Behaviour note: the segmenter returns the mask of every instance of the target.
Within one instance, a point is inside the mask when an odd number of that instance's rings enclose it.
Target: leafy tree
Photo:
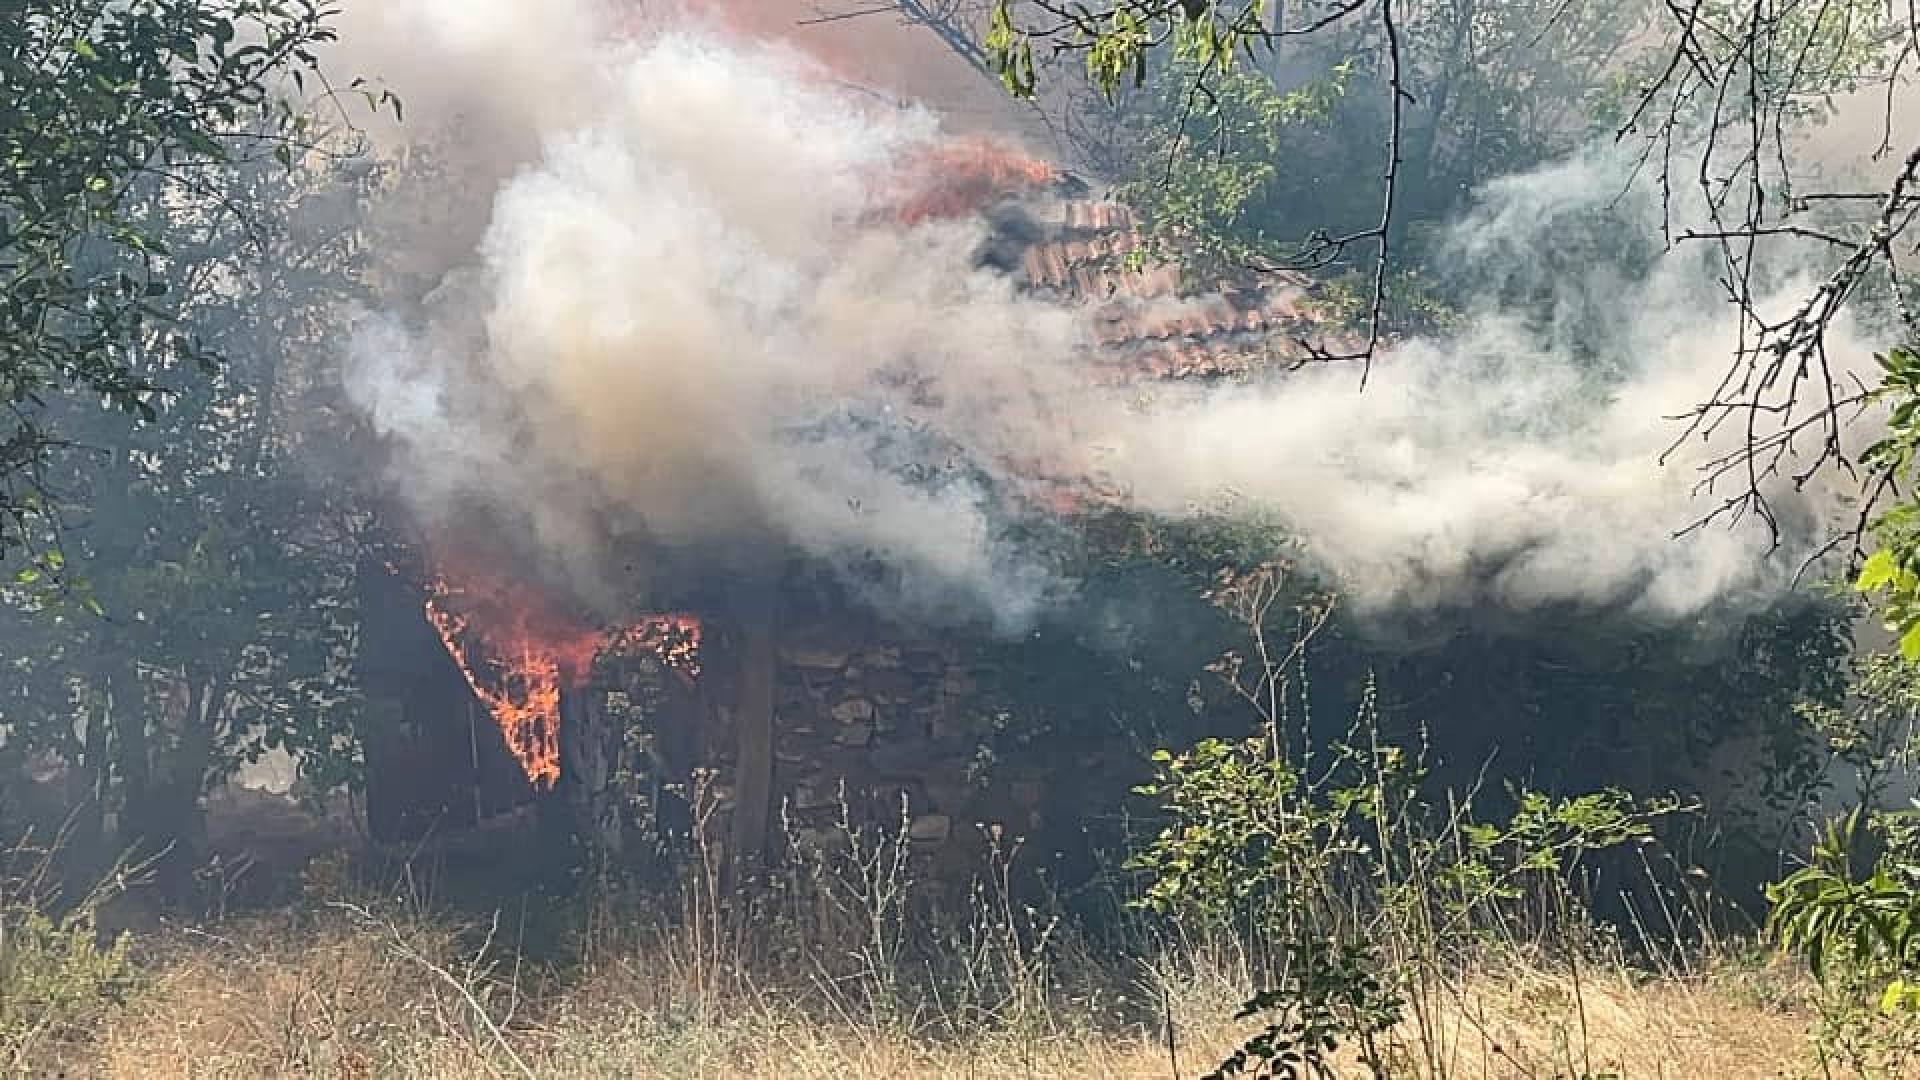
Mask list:
[[[1908,343],[1920,334],[1912,314],[1909,234],[1920,217],[1920,153],[1899,92],[1920,55],[1920,13],[1876,0],[1776,4],[1766,0],[1712,0],[1684,5],[1498,4],[1472,0],[1321,0],[1295,5],[1259,1],[1117,0],[1095,5],[1000,0],[986,42],[1004,79],[1016,93],[1034,94],[1044,52],[1083,56],[1090,80],[1110,95],[1147,79],[1155,49],[1178,40],[1200,60],[1196,99],[1206,81],[1308,42],[1338,41],[1374,75],[1387,117],[1380,156],[1384,207],[1373,225],[1326,235],[1310,252],[1323,259],[1361,250],[1373,254],[1366,343],[1351,358],[1370,361],[1380,343],[1388,306],[1390,253],[1421,197],[1451,198],[1445,167],[1507,169],[1584,130],[1639,148],[1641,178],[1699,221],[1665,220],[1658,242],[1700,246],[1717,261],[1741,333],[1716,390],[1686,415],[1675,442],[1719,429],[1743,431],[1744,446],[1711,464],[1703,486],[1720,491],[1701,517],[1752,514],[1775,527],[1769,493],[1773,480],[1862,465],[1840,432],[1858,407],[1876,398],[1909,400],[1911,389],[1866,387],[1828,352],[1835,324],[1856,312],[1896,326],[1888,340]],[[1795,150],[1795,139],[1832,116],[1841,95],[1880,98],[1874,143],[1857,147],[1894,166],[1869,183],[1834,175]],[[1769,271],[1784,260],[1818,283],[1783,313],[1760,302],[1779,283]],[[1874,499],[1904,500],[1883,462],[1867,461]],[[1508,72],[1516,47],[1551,41],[1539,65]]]
[[[1847,811],[1827,823],[1806,865],[1769,887],[1768,930],[1782,947],[1801,955],[1818,982],[1822,1048],[1841,1057],[1861,1075],[1898,1075],[1920,1051],[1920,809],[1889,807],[1892,780],[1920,765],[1920,668],[1898,654],[1877,654],[1860,661],[1848,706],[1809,706],[1800,714],[1837,763],[1850,767],[1856,780]]]
[[[1336,132],[1373,122],[1345,99],[1355,68],[1343,62],[1289,92],[1263,71],[1242,67],[1218,74],[1202,96],[1192,92],[1201,65],[1191,48],[1176,49],[1145,89],[1146,102],[1134,104],[1124,127],[1128,176],[1116,194],[1141,211],[1154,246],[1176,256],[1187,271],[1201,277],[1240,271],[1277,251],[1303,249],[1315,229],[1364,219],[1374,203],[1367,184],[1327,185],[1324,178],[1334,175],[1364,175],[1364,163],[1352,159],[1358,142]]]
[[[65,557],[86,568],[86,589],[49,590],[21,584],[0,592],[0,646],[13,668],[0,700],[0,754],[52,758],[67,767],[69,803],[78,809],[77,847],[101,839],[109,813],[122,824],[116,841],[153,853],[192,838],[202,791],[271,748],[294,750],[313,785],[324,790],[350,779],[355,752],[349,725],[354,698],[350,669],[357,630],[350,597],[363,517],[352,495],[303,470],[302,461],[340,453],[326,442],[340,426],[319,373],[339,308],[368,298],[358,204],[382,178],[376,169],[338,169],[334,157],[315,153],[292,170],[272,160],[223,167],[223,190],[251,207],[246,220],[178,207],[154,184],[124,210],[146,234],[164,239],[183,296],[178,310],[227,361],[156,404],[153,420],[131,433],[76,393],[47,400],[46,415],[102,449],[50,454],[46,473],[70,499]],[[195,360],[172,349],[142,349],[127,356],[129,373],[154,384],[180,379]]]
[[[43,542],[54,514],[48,455],[78,435],[49,423],[49,401],[69,390],[136,420],[155,421],[169,393],[213,365],[216,357],[178,306],[179,260],[144,210],[161,193],[206,215],[227,214],[240,204],[219,188],[219,165],[259,147],[290,157],[305,125],[285,97],[317,77],[315,49],[334,37],[325,0],[5,0],[0,7],[0,327],[0,557]],[[180,361],[164,373],[138,357],[163,350]]]
[[[1423,225],[1446,219],[1482,181],[1548,160],[1602,131],[1617,112],[1623,76],[1633,69],[1631,42],[1648,28],[1649,5],[1558,1],[1490,4],[1475,0],[1406,4],[1402,83],[1409,97],[1398,134],[1389,130],[1393,112],[1371,86],[1380,75],[1380,47],[1369,24],[1336,25],[1267,56],[1264,37],[1252,63],[1223,63],[1208,33],[1190,29],[1148,55],[1141,100],[1125,100],[1135,138],[1120,158],[1134,175],[1125,192],[1157,226],[1187,232],[1196,254],[1236,261],[1315,263],[1342,254],[1314,240],[1360,232],[1380,205],[1379,147],[1393,138],[1401,161],[1397,241],[1416,239]],[[1416,251],[1402,253],[1400,263],[1418,261]]]

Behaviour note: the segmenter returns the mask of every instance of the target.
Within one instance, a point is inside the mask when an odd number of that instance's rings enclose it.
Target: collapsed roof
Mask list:
[[[1290,270],[1256,270],[1199,282],[1183,270],[1175,247],[1151,236],[1136,210],[1068,172],[1047,170],[1044,174],[1010,173],[995,175],[996,190],[976,192],[972,210],[983,214],[992,232],[977,257],[981,263],[1012,275],[1018,286],[1085,311],[1097,382],[1122,383],[1148,379],[1214,379],[1244,377],[1305,362],[1337,332],[1313,303],[1314,281]]]

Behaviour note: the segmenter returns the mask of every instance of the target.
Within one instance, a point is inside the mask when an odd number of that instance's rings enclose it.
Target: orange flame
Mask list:
[[[543,591],[528,585],[494,577],[461,560],[436,559],[437,572],[427,587],[426,616],[474,694],[499,727],[509,748],[535,790],[551,790],[560,777],[560,695],[584,682],[599,654],[615,646],[654,650],[667,665],[689,677],[698,677],[701,624],[696,616],[680,614],[648,615],[625,627],[609,631],[568,612]]]
[[[703,624],[697,616],[686,614],[655,614],[645,616],[614,635],[608,641],[606,648],[642,649],[656,653],[667,667],[691,679],[699,677]]]
[[[897,181],[902,189],[894,214],[901,223],[913,224],[929,220],[963,217],[979,210],[998,197],[1031,192],[1053,182],[1060,176],[1055,168],[990,139],[956,137],[942,140],[909,163]]]

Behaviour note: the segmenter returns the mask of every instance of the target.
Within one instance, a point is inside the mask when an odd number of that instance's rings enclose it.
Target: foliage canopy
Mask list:
[[[220,189],[216,167],[261,147],[289,161],[305,125],[288,98],[317,76],[315,49],[334,38],[324,0],[9,0],[0,9],[0,314],[0,557],[44,542],[59,509],[45,472],[50,450],[69,437],[46,423],[47,406],[59,396],[95,402],[140,421],[153,421],[173,385],[156,380],[144,355],[166,352],[205,372],[217,361],[180,314],[175,288],[179,268],[169,241],[141,209],[162,196],[208,217],[243,211]]]

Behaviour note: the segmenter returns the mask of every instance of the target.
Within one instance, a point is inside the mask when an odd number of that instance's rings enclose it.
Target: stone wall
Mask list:
[[[1117,804],[1131,779],[1112,767],[1127,756],[1111,747],[1072,746],[1037,733],[1022,747],[1024,718],[1005,696],[993,647],[961,636],[936,637],[847,615],[830,615],[777,624],[773,682],[771,795],[767,809],[767,853],[777,859],[797,845],[826,851],[841,843],[848,829],[908,838],[923,872],[962,885],[987,866],[991,844],[1019,848],[1029,865],[1076,839],[1081,808]],[[564,771],[560,798],[571,803],[576,832],[631,866],[649,862],[643,851],[661,832],[699,827],[714,840],[739,836],[737,794],[741,721],[730,682],[739,676],[724,655],[705,665],[697,691],[648,663],[616,665],[573,699],[563,726]],[[653,837],[621,837],[621,820]]]
[[[783,825],[793,840],[822,842],[842,824],[905,828],[917,846],[932,850],[966,846],[977,819],[1002,818],[1020,811],[1018,806],[992,805],[977,766],[980,740],[991,732],[978,689],[981,672],[960,645],[872,633],[851,635],[842,628],[820,625],[791,628],[780,649],[775,704],[775,775]]]
[[[1018,865],[1028,871],[1042,867],[1067,878],[1090,873],[1089,828],[1117,819],[1145,756],[1127,743],[1095,729],[1073,734],[1051,725],[1046,703],[1023,698],[1027,669],[1046,659],[962,636],[935,637],[902,627],[852,627],[824,620],[783,625],[775,699],[775,813],[791,842],[829,845],[844,824],[906,831],[929,871],[951,882],[966,882],[986,868],[994,843],[1005,853],[1019,848]]]

